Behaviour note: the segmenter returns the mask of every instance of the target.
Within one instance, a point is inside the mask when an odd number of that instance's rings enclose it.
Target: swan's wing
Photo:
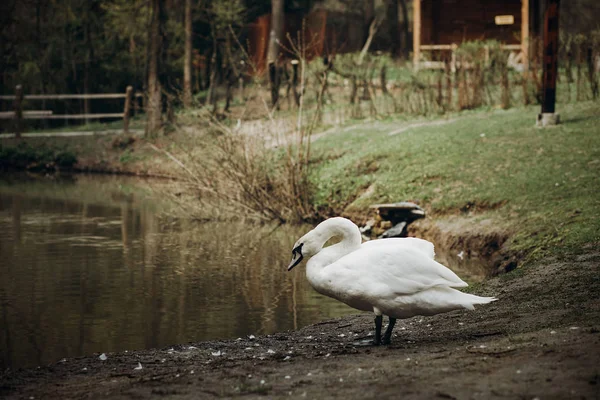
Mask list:
[[[435,251],[434,244],[426,240],[418,238],[390,238],[380,239],[368,241],[362,244],[360,248],[368,248],[378,246],[406,246],[411,247],[420,251],[426,254],[429,258],[434,259],[435,255]]]
[[[323,272],[326,276],[326,280],[339,283],[345,287],[367,292],[374,293],[381,297],[393,297],[401,295],[410,295],[436,286],[457,287],[465,287],[469,285],[461,280],[456,274],[446,267],[430,258],[422,251],[411,247],[394,245],[386,246],[381,245],[362,247],[324,268]]]

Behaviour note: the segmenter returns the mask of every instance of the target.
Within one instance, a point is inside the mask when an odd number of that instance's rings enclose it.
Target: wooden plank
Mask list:
[[[452,49],[452,45],[450,44],[446,45],[444,44],[441,44],[437,45],[421,45],[420,48],[422,50],[450,50]]]
[[[86,118],[95,119],[118,118],[123,118],[125,114],[121,113],[107,113],[105,114],[75,114],[53,115],[36,115],[24,116],[24,119],[88,119]]]
[[[106,94],[65,94],[43,95],[29,95],[25,97],[26,99],[37,100],[48,100],[79,99],[113,99],[124,98],[126,94],[120,93],[108,93]]]
[[[125,98],[127,94],[113,93],[115,94],[108,93],[110,94],[66,94],[44,95],[28,95],[24,96],[24,100],[57,100],[80,99],[110,99]],[[15,100],[16,96],[14,95],[0,95],[0,100]],[[134,96],[138,98],[143,97],[143,93],[136,93]]]
[[[66,137],[96,136],[104,135],[108,135],[121,134],[123,130],[116,130],[94,131],[81,131],[59,132],[46,132],[24,133],[23,132],[22,137],[27,138],[43,137],[47,138]],[[138,136],[143,136],[144,131],[139,129],[130,129],[130,134]],[[6,139],[15,137],[15,133],[0,133],[0,139]]]
[[[42,116],[46,116],[51,115],[54,113],[50,110],[32,110],[28,111],[23,111],[23,117],[27,119],[27,116],[35,116],[37,115]],[[14,118],[16,112],[12,111],[7,111],[5,112],[0,112],[0,119],[10,119]]]
[[[416,71],[419,67],[420,54],[421,38],[421,0],[413,0],[413,66]]]
[[[109,93],[105,94],[51,94],[29,95],[25,95],[23,98],[26,100],[57,100],[80,99],[104,99],[125,98],[127,94],[119,93]],[[17,96],[13,95],[0,95],[0,100],[15,100]],[[132,95],[137,98],[142,98],[145,94],[138,92]]]
[[[435,45],[421,45],[420,48],[422,50],[450,50],[454,49],[456,45],[454,44],[439,44]],[[519,44],[502,44],[499,48],[506,50],[521,50],[522,46]]]

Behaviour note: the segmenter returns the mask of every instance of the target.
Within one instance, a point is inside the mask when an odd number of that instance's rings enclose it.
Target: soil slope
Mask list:
[[[358,338],[369,336],[373,329],[372,316],[362,315],[324,322],[296,331],[261,337],[187,344],[161,349],[112,354],[103,362],[96,356],[64,360],[53,365],[29,370],[5,371],[0,376],[0,396],[10,398],[131,398],[142,399],[163,396],[179,399],[196,398],[282,398],[295,397],[318,398],[428,398],[457,399],[485,398],[596,399],[600,394],[600,253],[589,247],[587,253],[568,260],[552,260],[490,280],[472,290],[478,294],[498,296],[500,300],[471,312],[457,311],[433,317],[408,319],[397,323],[393,345],[382,347],[363,347],[354,345]]]

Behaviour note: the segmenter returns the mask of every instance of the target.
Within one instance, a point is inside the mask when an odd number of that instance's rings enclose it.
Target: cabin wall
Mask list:
[[[293,46],[289,43],[289,37],[296,44],[301,33],[306,50],[305,55],[308,60],[318,57],[336,54],[361,51],[365,38],[368,33],[368,27],[364,22],[363,16],[350,13],[317,9],[306,15],[298,12],[289,12],[285,14],[284,29],[281,52],[281,59],[291,59],[297,56],[291,52]],[[249,53],[256,70],[249,72],[263,73],[266,67],[266,58],[271,20],[270,13],[259,17],[246,27],[246,35],[242,39],[242,43],[247,43]]]
[[[520,44],[521,14],[521,0],[505,0],[501,1],[489,0],[421,0],[422,18],[421,27],[421,44],[445,44],[460,43],[464,41],[495,39],[507,44]],[[494,17],[498,15],[514,15],[514,25],[496,25]]]

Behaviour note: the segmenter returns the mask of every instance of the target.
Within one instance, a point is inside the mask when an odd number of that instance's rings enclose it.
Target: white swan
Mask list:
[[[356,309],[374,312],[376,329],[375,344],[381,344],[382,315],[387,315],[390,321],[383,338],[383,344],[389,344],[393,328],[397,318],[407,318],[419,315],[427,316],[463,308],[473,310],[475,304],[484,304],[497,300],[492,297],[481,297],[461,292],[453,288],[469,286],[451,270],[434,260],[434,247],[432,243],[421,239],[411,238],[395,238],[374,240],[361,244],[361,235],[357,226],[348,219],[337,217],[324,221],[297,241],[292,249],[292,260],[288,267],[288,272],[307,258],[307,277],[310,283],[317,292],[341,301]],[[323,248],[324,244],[333,236],[338,236],[343,239],[334,245]]]

